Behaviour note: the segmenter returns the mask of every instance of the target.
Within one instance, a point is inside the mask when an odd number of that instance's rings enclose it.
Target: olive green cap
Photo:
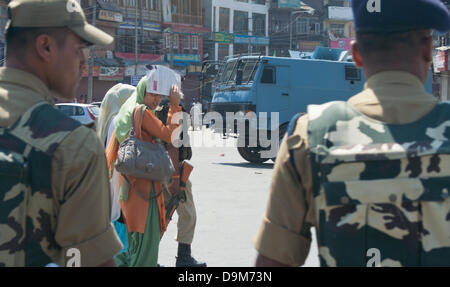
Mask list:
[[[81,7],[77,0],[14,0],[9,3],[8,8],[9,17],[6,28],[13,27],[66,27],[72,31],[81,38],[89,43],[102,46],[112,44],[115,39],[108,34],[88,23]]]

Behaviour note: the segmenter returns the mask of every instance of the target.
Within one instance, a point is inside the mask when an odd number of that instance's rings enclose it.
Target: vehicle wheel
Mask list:
[[[252,163],[254,163],[258,164],[266,162],[270,158],[261,158],[261,157],[260,153],[261,149],[256,147],[238,147],[238,151],[241,156],[246,160]]]

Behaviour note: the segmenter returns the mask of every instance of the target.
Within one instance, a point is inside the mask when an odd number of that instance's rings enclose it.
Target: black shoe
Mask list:
[[[191,256],[179,256],[181,257],[176,257],[176,267],[207,267],[207,264],[204,262],[200,262],[195,259]]]

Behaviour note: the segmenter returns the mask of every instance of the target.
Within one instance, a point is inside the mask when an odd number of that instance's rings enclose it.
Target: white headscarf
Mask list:
[[[108,129],[112,120],[118,113],[121,107],[125,102],[133,93],[137,89],[131,85],[119,83],[111,88],[106,94],[102,102],[100,109],[100,113],[98,121],[97,133],[103,143],[105,143],[108,135]]]

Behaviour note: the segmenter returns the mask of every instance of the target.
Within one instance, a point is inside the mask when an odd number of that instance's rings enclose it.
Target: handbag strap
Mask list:
[[[134,188],[130,181],[128,179],[126,175],[122,174],[122,175],[126,181],[129,185],[129,189],[135,192],[138,196],[147,201],[149,201],[158,197],[159,197],[163,190],[161,188],[161,191],[153,196],[147,196],[141,192]]]
[[[132,117],[132,121],[129,135],[132,136],[134,136],[140,139],[141,139],[142,125],[143,115],[145,111],[146,108],[145,105],[137,105],[133,110]],[[135,121],[136,113],[137,115],[137,124]]]

